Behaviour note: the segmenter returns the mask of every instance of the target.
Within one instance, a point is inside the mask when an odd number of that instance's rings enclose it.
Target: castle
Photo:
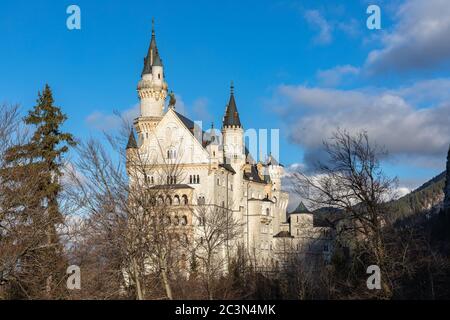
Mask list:
[[[138,152],[148,158],[153,157],[155,165],[148,174],[154,186],[171,186],[169,194],[161,196],[161,201],[167,201],[173,209],[173,220],[178,226],[181,218],[183,227],[190,231],[187,237],[196,239],[196,228],[203,222],[198,220],[183,207],[189,206],[193,210],[206,205],[224,209],[232,215],[235,220],[240,222],[241,230],[239,238],[234,241],[243,245],[250,252],[261,261],[275,261],[278,252],[307,252],[312,250],[311,239],[319,239],[319,254],[329,255],[330,250],[328,242],[324,237],[324,227],[314,227],[313,216],[303,204],[291,214],[286,214],[290,195],[282,189],[283,166],[271,155],[264,161],[255,161],[244,144],[244,131],[237,105],[233,85],[223,119],[221,133],[213,127],[206,133],[193,121],[176,111],[175,95],[168,93],[168,85],[165,80],[164,65],[157,47],[155,31],[153,26],[151,42],[137,89],[140,101],[140,116],[133,122],[138,139],[131,133],[127,147],[127,155]],[[161,168],[168,165],[176,165],[183,174],[170,175]],[[168,108],[165,100],[171,96]]]

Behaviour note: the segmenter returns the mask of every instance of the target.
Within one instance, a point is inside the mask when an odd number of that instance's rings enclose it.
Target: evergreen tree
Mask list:
[[[447,158],[446,175],[446,181],[444,189],[445,198],[444,201],[444,209],[448,211],[450,211],[450,147],[449,149]]]
[[[65,262],[57,231],[57,226],[64,221],[58,205],[58,196],[61,190],[61,186],[59,180],[62,175],[62,159],[69,146],[75,145],[72,135],[61,131],[61,127],[67,118],[54,103],[50,87],[46,85],[43,93],[38,94],[37,104],[24,119],[26,124],[35,127],[35,131],[29,141],[23,145],[14,146],[8,149],[3,156],[4,167],[0,171],[1,187],[0,185],[2,216],[5,222],[11,226],[10,231],[5,238],[11,251],[9,255],[17,260],[8,262],[11,266],[9,272],[14,275],[16,292],[12,292],[11,296],[30,298],[55,298],[59,283],[64,283],[65,269]]]
[[[59,107],[53,105],[54,101],[50,87],[46,85],[43,93],[39,94],[38,103],[25,119],[25,124],[36,126],[36,129],[30,143],[29,150],[33,158],[42,163],[45,177],[44,180],[44,188],[45,200],[47,200],[47,207],[49,218],[56,222],[62,222],[58,206],[57,198],[61,188],[59,180],[62,174],[62,155],[68,151],[68,146],[74,146],[75,144],[72,134],[60,132],[60,128],[67,118],[61,111]]]

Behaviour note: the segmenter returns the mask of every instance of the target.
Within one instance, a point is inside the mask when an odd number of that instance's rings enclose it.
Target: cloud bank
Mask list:
[[[378,144],[384,146],[392,157],[403,157],[412,163],[418,159],[432,167],[441,162],[432,161],[444,157],[450,142],[450,100],[447,93],[434,97],[434,104],[420,107],[416,104],[427,100],[430,92],[418,92],[416,88],[424,88],[439,84],[441,88],[450,88],[450,79],[435,80],[419,82],[411,86],[397,89],[364,89],[344,90],[296,85],[283,85],[279,86],[272,101],[272,108],[286,119],[291,119],[288,125],[289,138],[292,143],[300,145],[305,149],[305,163],[309,168],[316,160],[323,159],[322,149],[323,141],[328,139],[337,128],[346,129],[352,133],[364,130],[368,132],[371,139]]]

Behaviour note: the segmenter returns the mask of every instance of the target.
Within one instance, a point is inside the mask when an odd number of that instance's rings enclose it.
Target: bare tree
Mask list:
[[[101,144],[93,139],[78,146],[78,159],[71,173],[72,189],[70,197],[78,204],[81,212],[85,212],[85,217],[80,222],[97,237],[89,237],[90,241],[99,241],[98,245],[113,263],[108,265],[117,284],[112,295],[116,294],[120,289],[133,288],[136,300],[174,298],[171,282],[172,273],[179,272],[181,260],[181,238],[190,237],[191,229],[188,225],[190,208],[188,195],[178,195],[177,181],[184,179],[178,162],[166,158],[167,151],[161,146],[158,154],[149,154],[140,151],[138,147],[124,150],[126,139],[125,131],[117,136],[108,135],[107,138],[112,149],[117,151],[118,159],[113,159]],[[161,283],[163,291],[159,290]]]
[[[380,161],[386,153],[383,149],[370,143],[367,132],[362,132],[353,136],[346,131],[338,130],[329,141],[324,143],[326,153],[328,157],[327,162],[319,162],[316,167],[317,174],[312,176],[302,173],[296,174],[296,182],[297,190],[303,198],[307,199],[316,208],[330,208],[342,210],[345,219],[340,224],[340,231],[349,239],[356,240],[356,246],[364,252],[370,255],[374,264],[378,265],[382,270],[387,271],[389,266],[383,227],[389,222],[389,212],[386,203],[395,196],[394,192],[397,180],[386,176],[381,168]],[[384,295],[389,298],[392,294],[392,284],[389,278],[389,273],[385,271],[382,285]]]
[[[238,220],[233,217],[232,211],[224,207],[204,203],[196,207],[192,212],[197,225],[197,230],[195,234],[194,244],[186,247],[190,250],[191,254],[198,264],[199,274],[201,281],[203,282],[207,297],[212,300],[215,296],[217,281],[228,272],[230,262],[228,259],[228,254],[227,250],[236,251],[229,247],[234,243],[237,251],[237,240],[241,234],[242,225]]]

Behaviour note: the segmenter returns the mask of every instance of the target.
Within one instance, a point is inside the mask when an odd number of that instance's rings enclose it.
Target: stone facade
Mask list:
[[[187,204],[194,210],[206,205],[222,208],[231,214],[242,227],[239,238],[232,245],[242,244],[250,252],[261,261],[272,261],[276,258],[280,239],[286,236],[291,240],[291,251],[302,251],[311,238],[321,238],[324,230],[313,228],[312,214],[308,212],[294,213],[288,216],[286,212],[290,196],[282,189],[283,166],[270,155],[263,161],[255,162],[244,144],[244,131],[238,111],[233,86],[222,123],[221,131],[212,128],[206,132],[190,119],[177,112],[176,105],[165,108],[165,102],[168,95],[168,86],[165,80],[164,67],[157,48],[155,34],[153,30],[151,43],[138,88],[138,95],[140,99],[141,113],[134,123],[137,139],[131,134],[127,149],[129,155],[138,152],[140,157],[151,160],[152,166],[148,173],[154,187],[165,185],[173,185],[170,195],[164,195],[163,199],[169,196],[175,211],[183,210],[179,207]],[[188,227],[193,230],[192,235],[195,239],[195,230],[201,222],[194,219],[192,215],[180,213],[176,217],[183,216]],[[168,176],[163,167],[171,164],[179,166],[180,170],[176,177]],[[322,243],[320,253],[331,249]],[[297,224],[305,219],[306,224]]]

